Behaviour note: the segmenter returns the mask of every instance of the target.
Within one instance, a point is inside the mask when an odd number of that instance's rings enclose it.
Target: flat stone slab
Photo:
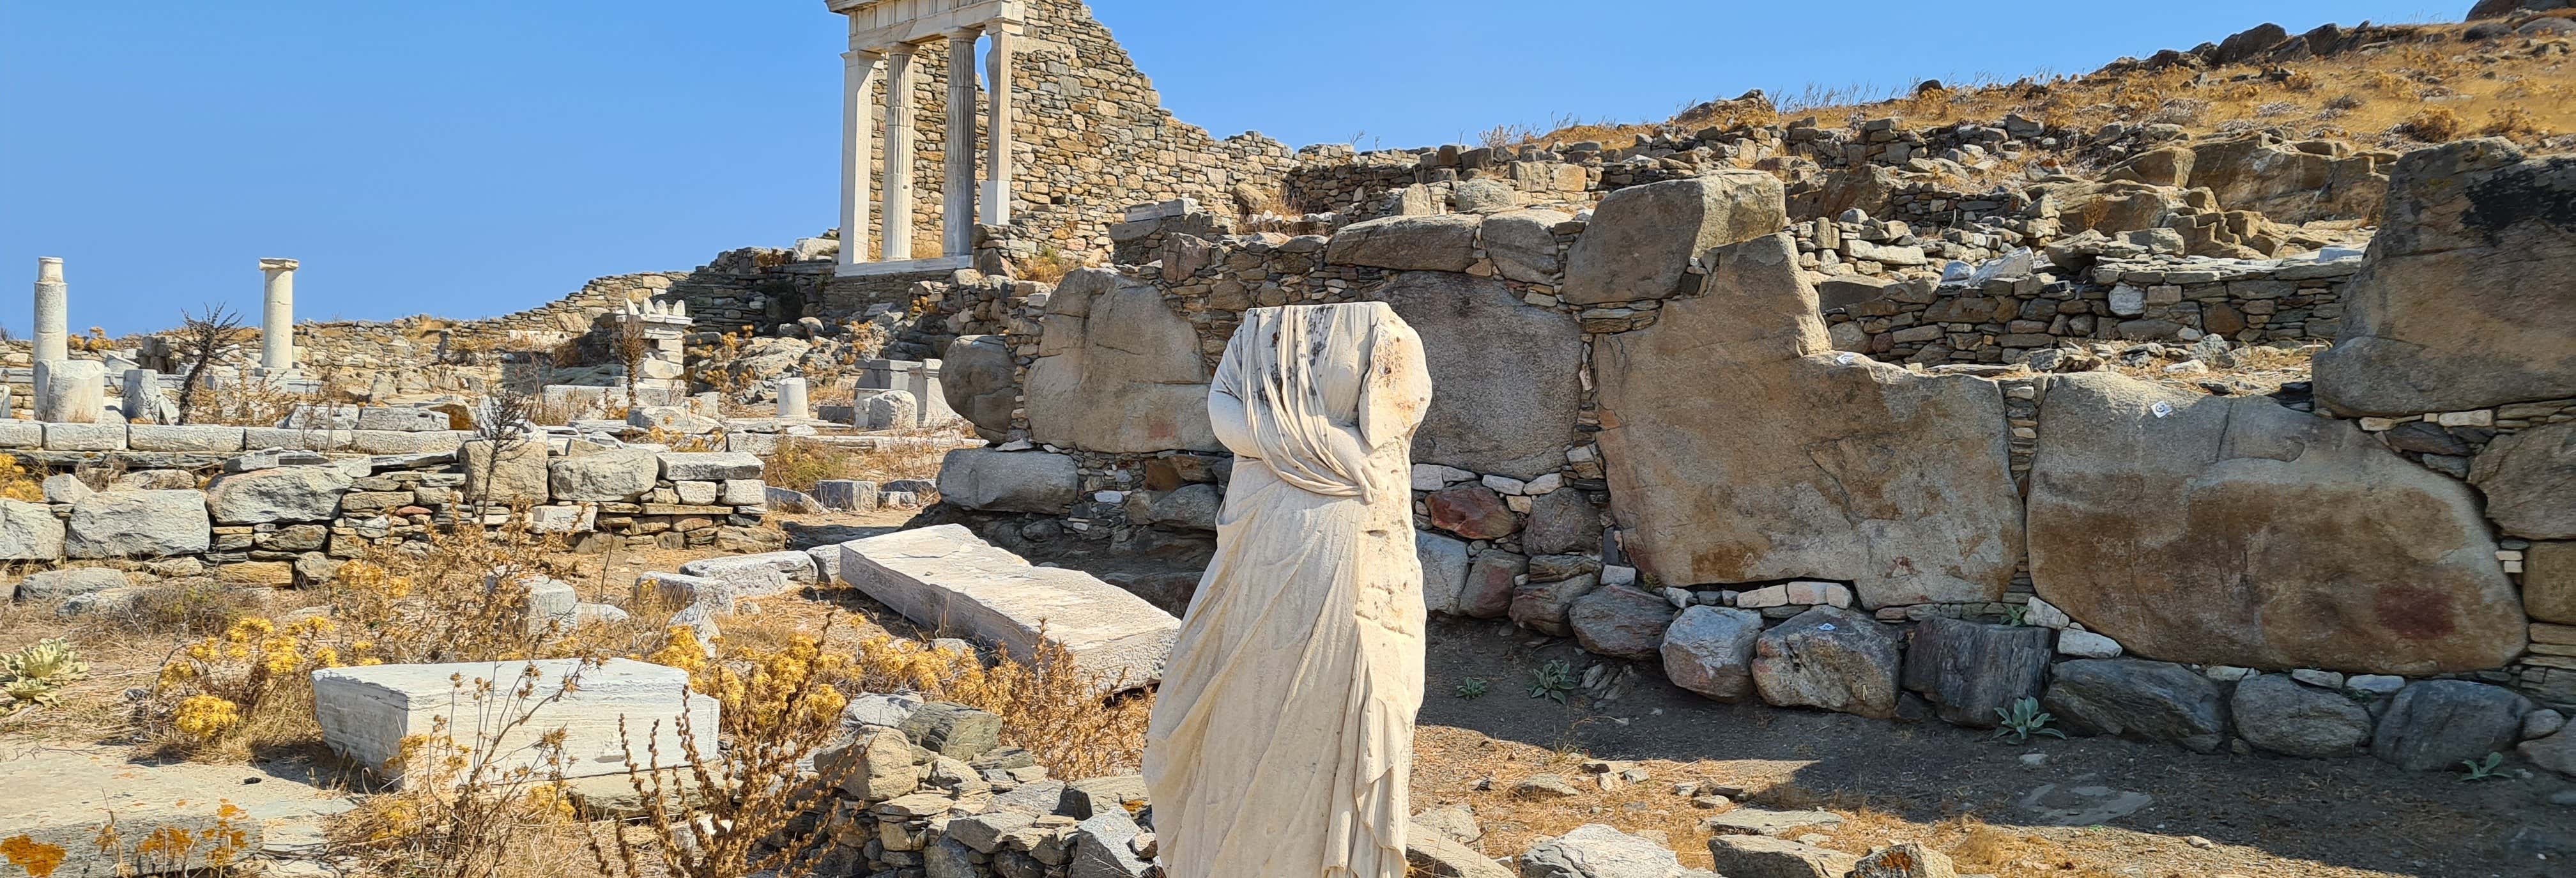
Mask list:
[[[398,772],[384,770],[401,754],[401,742],[406,736],[430,734],[438,717],[447,717],[456,744],[495,747],[507,753],[495,771],[528,764],[546,772],[531,741],[558,728],[564,730],[564,771],[567,778],[625,774],[631,758],[641,767],[679,767],[687,761],[677,726],[686,696],[689,722],[705,749],[719,723],[719,705],[710,697],[688,694],[686,671],[628,659],[613,659],[587,668],[577,659],[535,661],[534,695],[524,699],[508,697],[531,662],[509,662],[389,665],[329,669],[313,672],[317,720],[331,749],[398,782]],[[497,695],[477,703],[472,694],[477,679],[493,681]],[[569,694],[562,693],[568,676],[575,684]],[[627,728],[623,740],[618,725],[622,717]]]
[[[2099,785],[2063,786],[2056,784],[2042,784],[2023,796],[2017,803],[2037,824],[2064,826],[2088,826],[2101,824],[2133,814],[2153,803],[2153,796],[2144,792],[2121,790]]]
[[[1815,810],[1780,811],[1753,807],[1740,807],[1703,821],[1701,827],[1717,835],[1745,835],[1784,836],[1795,830],[1834,827],[1844,821],[1842,817],[1829,811]]]
[[[137,855],[134,850],[143,840],[175,830],[196,838],[220,838],[239,859],[260,852],[269,839],[311,835],[325,816],[349,810],[354,802],[291,777],[271,774],[254,767],[186,763],[150,764],[133,762],[127,750],[99,747],[49,748],[0,761],[0,855],[0,875],[9,878],[43,874],[59,877],[117,875],[120,859],[142,874],[205,869],[216,844],[197,845],[183,857]],[[121,845],[103,852],[96,841],[112,816]],[[59,855],[61,859],[49,870],[30,870],[30,861]]]
[[[985,543],[961,525],[947,524],[842,543],[841,580],[925,627],[998,644],[1024,660],[1034,655],[1043,626],[1045,639],[1068,649],[1078,667],[1122,687],[1139,687],[1157,679],[1179,631],[1179,620],[1135,595],[1079,571],[1033,566],[1018,556]]]

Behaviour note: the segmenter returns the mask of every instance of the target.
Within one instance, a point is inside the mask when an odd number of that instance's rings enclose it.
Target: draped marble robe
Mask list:
[[[1411,518],[1410,445],[1432,391],[1419,337],[1384,303],[1253,308],[1231,340],[1210,389],[1209,408],[1215,434],[1237,457],[1218,521],[1217,552],[1190,605],[1166,669],[1149,730],[1143,770],[1154,805],[1158,858],[1170,878],[1403,878],[1414,721],[1423,696],[1425,612]]]

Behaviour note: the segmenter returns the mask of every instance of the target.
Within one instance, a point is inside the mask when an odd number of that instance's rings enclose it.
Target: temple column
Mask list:
[[[841,248],[837,264],[847,266],[870,261],[868,250],[871,217],[869,189],[873,150],[875,100],[872,92],[884,57],[878,53],[855,48],[843,54],[845,62],[844,105],[845,120],[842,159],[842,198],[840,210]]]
[[[38,275],[34,288],[33,312],[34,334],[34,362],[40,363],[68,360],[67,331],[67,286],[63,278],[63,265],[60,257],[40,257]]]
[[[298,260],[282,258],[261,258],[258,264],[265,276],[261,353],[261,367],[272,373],[284,372],[294,367],[293,342],[293,273],[299,266]]]
[[[960,28],[946,33],[949,56],[947,110],[944,149],[942,255],[950,257],[971,255],[972,233],[975,222],[976,108],[976,44],[981,28]]]
[[[914,102],[913,91],[914,61],[913,46],[898,43],[880,50],[886,61],[885,138],[886,152],[881,186],[882,206],[881,258],[886,261],[912,260],[914,130],[913,125]]]
[[[1014,133],[1011,56],[1017,25],[997,22],[984,28],[989,41],[986,52],[987,72],[986,178],[983,193],[982,222],[989,225],[1008,225],[1011,221],[1012,152]]]

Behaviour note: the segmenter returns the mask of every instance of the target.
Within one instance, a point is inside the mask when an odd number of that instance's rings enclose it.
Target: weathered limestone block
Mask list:
[[[1808,706],[1882,719],[1894,717],[1898,696],[1899,649],[1893,632],[1863,613],[1821,605],[1766,631],[1757,638],[1752,670],[1755,683],[1764,701],[1779,706]]]
[[[128,575],[116,569],[99,567],[84,567],[43,570],[31,574],[17,584],[16,599],[22,601],[59,600],[131,585]]]
[[[0,875],[87,878],[133,874],[139,862],[164,875],[202,875],[224,871],[226,858],[235,869],[269,843],[271,826],[305,844],[313,839],[302,831],[354,806],[349,799],[288,778],[247,774],[263,782],[246,785],[243,766],[133,760],[129,748],[82,745],[13,748],[0,758],[0,780],[8,792],[0,798]],[[40,855],[61,855],[49,868],[28,869]],[[228,843],[171,844],[174,839],[221,839]],[[102,849],[103,837],[116,840]]]
[[[853,399],[853,427],[863,430],[888,430],[911,429],[920,423],[919,402],[910,391],[897,389],[859,392]]]
[[[1509,211],[1487,216],[1481,228],[1479,241],[1498,274],[1507,279],[1533,283],[1549,283],[1563,269],[1562,251],[1554,236],[1554,229],[1573,220],[1570,215],[1554,210],[1532,209]]]
[[[978,434],[989,440],[1000,440],[1010,431],[1012,414],[1019,396],[1014,358],[1007,339],[996,335],[966,335],[955,338],[945,350],[942,363],[942,390],[950,407],[977,429]]]
[[[2044,707],[2076,731],[2176,743],[2201,753],[2216,752],[2227,740],[2226,703],[2218,686],[2204,675],[2176,664],[2132,659],[2087,659],[2058,663],[2053,670],[2054,679],[2041,701]]]
[[[1327,247],[1324,261],[1330,264],[1367,266],[1400,270],[1463,272],[1474,262],[1474,248],[1483,217],[1473,214],[1437,214],[1421,216],[1391,216],[1353,224],[1336,231]]]
[[[1675,685],[1715,700],[1732,703],[1754,693],[1752,666],[1757,639],[1763,631],[1761,614],[1747,610],[1694,605],[1680,612],[1666,632],[1659,652],[1667,675]]]
[[[2576,626],[2576,542],[2536,542],[2524,555],[2523,597],[2528,614],[2537,621]]]
[[[2268,134],[2253,134],[2192,144],[2186,155],[2182,177],[2170,185],[2211,189],[2218,204],[2228,210],[2256,210],[2272,221],[2293,224],[2325,219],[2365,219],[2379,216],[2390,182],[2371,155],[2335,156],[2305,151]]]
[[[65,545],[65,528],[63,522],[55,517],[45,504],[0,498],[0,560],[51,560],[63,557]]]
[[[1639,661],[1659,658],[1666,631],[1676,616],[1676,609],[1661,596],[1650,594],[1628,586],[1605,586],[1574,600],[1567,610],[1567,624],[1582,648],[1596,654]]]
[[[1519,576],[1525,572],[1527,565],[1526,556],[1495,549],[1475,555],[1458,599],[1458,613],[1471,618],[1491,619],[1504,618],[1509,612]]]
[[[1167,305],[1158,289],[1103,269],[1085,269],[1069,274],[1048,300],[1039,355],[1029,368],[1024,403],[1033,439],[1056,446],[1106,452],[1149,452],[1169,450],[1222,451],[1209,425],[1206,406],[1209,376],[1196,329]]]
[[[444,412],[431,409],[400,407],[369,407],[358,409],[355,430],[370,430],[423,432],[451,430],[451,418]]]
[[[344,468],[330,465],[288,466],[219,475],[207,486],[205,498],[213,522],[226,525],[328,521],[338,514],[343,496],[352,487],[353,479]]]
[[[1520,875],[1524,878],[1682,878],[1688,874],[1672,851],[1652,839],[1623,833],[1607,825],[1587,824],[1556,838],[1543,840],[1535,844],[1520,857]]]
[[[815,486],[814,496],[818,504],[827,509],[847,511],[862,511],[876,509],[880,490],[878,483],[872,481],[854,480],[818,480]]]
[[[120,423],[46,423],[44,427],[44,448],[51,451],[106,451],[123,450],[126,446],[126,426]]]
[[[244,428],[232,426],[202,425],[162,425],[134,424],[127,428],[129,449],[137,451],[184,452],[231,452],[243,450]]]
[[[315,712],[328,746],[360,765],[379,770],[400,754],[404,737],[432,734],[436,719],[446,717],[454,743],[498,753],[497,771],[525,766],[547,772],[532,741],[561,728],[567,777],[587,777],[683,766],[690,762],[677,727],[684,717],[699,737],[701,750],[721,717],[716,699],[689,692],[686,671],[627,659],[612,659],[586,668],[580,658],[524,662],[388,665],[326,669],[312,672]],[[535,696],[524,700],[498,696],[479,704],[473,700],[474,680],[490,681],[506,693],[533,664]],[[626,742],[621,742],[620,719],[624,719]]]
[[[549,501],[547,450],[544,441],[519,440],[510,442],[495,459],[493,442],[485,439],[463,444],[459,450],[465,474],[464,495],[468,501],[506,504],[516,502],[543,504]]]
[[[9,420],[0,420],[0,448],[32,448],[41,447],[43,440],[43,424],[35,421]],[[5,397],[0,397],[0,402],[5,402]]]
[[[1760,835],[1718,835],[1708,842],[1715,869],[1726,878],[1846,878],[1859,859],[1852,854],[1789,840]]]
[[[941,499],[968,509],[1062,514],[1080,498],[1080,474],[1075,461],[1068,455],[1034,451],[1004,452],[982,449],[955,449],[946,454],[937,480]]]
[[[1459,274],[1410,272],[1399,275],[1376,294],[1420,334],[1436,393],[1414,440],[1413,460],[1525,480],[1560,469],[1566,448],[1575,441],[1575,421],[1582,394],[1579,377],[1582,349],[1581,330],[1572,316],[1526,304],[1500,281]]]
[[[2456,142],[2408,154],[2391,171],[2385,217],[2361,271],[2344,289],[2345,316],[2334,347],[2314,357],[2315,399],[2340,415],[2386,415],[2472,410],[2502,403],[2576,396],[2576,217],[2566,207],[2576,201],[2576,156],[2524,160],[2523,153],[2507,140],[2491,138]]]
[[[51,424],[89,424],[99,422],[104,416],[106,372],[103,363],[91,360],[65,360],[35,363],[33,419]]]
[[[2518,739],[2523,718],[2533,707],[2527,698],[2504,688],[2461,680],[2428,680],[2411,684],[2399,692],[2380,719],[2370,747],[2374,757],[2411,771],[2453,770],[2463,761],[2510,749]]]
[[[74,503],[64,545],[70,558],[144,558],[200,554],[211,548],[210,522],[205,492],[193,490],[121,490],[98,493]]]
[[[2173,390],[2108,372],[2052,378],[2042,402],[2040,436],[2030,477],[2031,571],[2038,596],[2140,656],[2190,663],[2412,675],[2499,667],[2522,650],[2525,620],[2519,599],[2493,558],[2495,547],[2468,487],[2397,457],[2352,424],[2283,408],[2266,397],[2226,398]]]
[[[2524,538],[2560,540],[2576,539],[2576,421],[2547,425],[2497,437],[2474,459],[2469,478],[2487,498],[2486,513],[2505,533]]]
[[[1469,548],[1466,542],[1418,529],[1414,534],[1418,559],[1422,570],[1423,581],[1422,590],[1426,611],[1430,613],[1460,615],[1460,598],[1465,588],[1470,565]]]
[[[726,582],[739,597],[759,597],[780,592],[795,584],[812,584],[819,580],[813,557],[803,551],[780,551],[701,559],[683,564],[680,573]]]
[[[1599,511],[1580,489],[1565,487],[1534,497],[1528,521],[1523,528],[1521,540],[1524,549],[1534,554],[1557,554],[1577,551],[1598,544],[1602,529]]]
[[[729,479],[762,478],[764,465],[758,456],[741,452],[664,452],[658,454],[661,470],[661,478],[673,481],[693,480],[706,481],[719,481]]]
[[[454,452],[474,434],[465,431],[361,430],[345,431],[347,450],[359,453],[382,455],[437,454]]]
[[[2238,736],[2257,748],[2293,756],[2317,758],[2357,755],[2372,736],[2373,723],[2369,711],[2338,692],[2302,686],[2286,675],[2268,674],[2240,681],[2231,699],[2231,711]]]
[[[1475,849],[1427,830],[1417,822],[1409,828],[1405,838],[1406,860],[1415,874],[1437,878],[1516,878],[1513,871],[1498,864]]]
[[[1586,304],[1668,298],[1685,291],[1684,285],[1697,279],[1686,270],[1708,250],[1779,232],[1787,220],[1781,181],[1766,172],[1724,171],[1713,175],[1633,186],[1618,190],[1601,201],[1588,226],[1569,251],[1562,295],[1567,302]]]
[[[1593,356],[1602,430],[1598,435],[1615,516],[1640,567],[1674,586],[1807,578],[1850,581],[1864,607],[1999,599],[2014,573],[2022,546],[2021,502],[2010,473],[2003,394],[1995,382],[1968,376],[1927,376],[1830,349],[1812,290],[1799,273],[1789,238],[1776,234],[1715,251],[1708,296],[1668,302],[1654,326],[1607,337]]]
[[[248,427],[244,429],[245,448],[282,448],[321,451],[346,451],[353,440],[353,430],[320,428]]]
[[[549,494],[555,501],[627,501],[639,498],[653,489],[663,466],[655,451],[633,448],[598,449],[554,458],[548,463]],[[700,504],[714,502],[711,492]],[[575,442],[573,447],[582,449],[587,443]]]
[[[2052,629],[2033,626],[1999,626],[1935,616],[1915,626],[1903,670],[1903,686],[1937,705],[1936,714],[1946,722],[1974,728],[1992,728],[1999,725],[1998,709],[2007,708],[2022,697],[2038,698],[2046,679],[2051,655]]]
[[[983,542],[962,526],[952,524],[893,533],[842,544],[841,579],[917,623],[999,645],[1025,660],[1033,655],[1043,626],[1044,637],[1068,650],[1079,668],[1128,689],[1155,681],[1180,627],[1177,619],[1132,594],[1076,570],[1032,566],[1019,557]]]

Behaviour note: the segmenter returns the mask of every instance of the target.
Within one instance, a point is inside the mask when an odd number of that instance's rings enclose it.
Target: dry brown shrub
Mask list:
[[[2490,110],[2488,123],[2478,131],[2482,136],[2501,137],[2523,140],[2547,137],[2552,133],[2543,126],[2536,115],[2521,107],[2501,107]]]
[[[2390,133],[2426,143],[2444,143],[2456,138],[2462,131],[2464,123],[2456,113],[2445,107],[2434,107],[2417,112],[2391,128]]]
[[[819,634],[793,636],[782,649],[763,651],[729,648],[713,659],[685,626],[669,630],[669,645],[650,660],[690,671],[692,690],[715,698],[724,705],[715,728],[702,727],[686,709],[674,722],[683,753],[664,754],[653,748],[659,728],[634,728],[619,720],[630,782],[646,813],[671,817],[644,821],[652,844],[640,844],[625,833],[591,834],[587,845],[599,873],[627,878],[737,878],[757,874],[796,876],[810,874],[824,850],[829,821],[801,819],[829,802],[849,764],[818,766],[819,774],[807,774],[807,764],[841,734],[840,715],[847,701],[842,688],[851,683],[852,662],[822,648],[832,634],[833,620],[827,617]],[[687,777],[634,767],[685,762]]]
[[[1003,741],[1027,750],[1056,776],[1069,780],[1133,772],[1140,765],[1145,731],[1154,699],[1143,693],[1117,694],[1129,681],[1104,679],[1077,666],[1067,650],[1042,638],[1036,654],[1027,663],[1004,655],[988,666],[974,652],[933,649],[921,642],[880,635],[860,641],[855,669],[856,681],[869,692],[915,691],[930,699],[960,703],[1001,717]]]
[[[45,500],[41,483],[12,455],[0,454],[0,498],[40,504]]]
[[[1041,245],[1035,255],[1020,267],[1018,279],[1050,284],[1059,282],[1072,271],[1082,266],[1078,260],[1071,258],[1052,245]]]

